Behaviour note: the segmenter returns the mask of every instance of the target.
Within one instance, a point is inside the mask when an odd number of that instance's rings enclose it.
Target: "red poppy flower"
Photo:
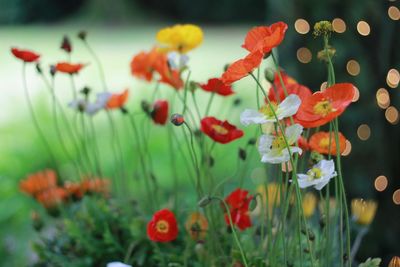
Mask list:
[[[228,68],[223,74],[221,78],[221,79],[225,84],[229,85],[236,81],[237,81],[245,77],[256,68],[260,65],[261,62],[263,57],[263,53],[259,51],[256,51],[249,54],[244,58],[234,62]]]
[[[130,65],[131,67],[131,72],[133,76],[143,79],[150,82],[153,78],[154,71],[158,69],[160,65],[167,64],[167,56],[163,53],[159,52],[158,48],[154,47],[150,52],[141,52],[133,57]]]
[[[227,121],[221,121],[213,117],[206,117],[201,120],[201,131],[210,137],[210,138],[219,143],[225,144],[230,142],[243,136],[243,131],[235,127],[237,126],[232,125]]]
[[[52,208],[60,204],[65,200],[67,196],[67,192],[62,188],[57,187],[53,187],[39,193],[36,197],[37,201],[42,204],[45,208]]]
[[[106,107],[107,109],[111,109],[122,108],[125,104],[128,98],[129,94],[129,93],[128,89],[125,89],[122,93],[118,94],[112,94],[109,98],[107,102]]]
[[[169,107],[168,101],[164,100],[156,100],[153,105],[153,109],[151,113],[151,118],[153,119],[154,123],[164,125],[167,121],[168,117],[168,113]]]
[[[334,132],[331,132],[331,137],[329,137],[329,132],[328,132],[320,131],[322,132],[318,132],[311,136],[309,143],[310,148],[312,151],[316,151],[321,154],[326,154],[336,155],[336,143],[335,139]],[[339,132],[339,139],[340,153],[342,154],[344,151],[346,147],[346,139],[343,134]],[[329,151],[329,138],[331,138],[331,148]]]
[[[268,26],[263,26],[255,27],[248,32],[246,36],[244,44],[241,46],[250,52],[252,52],[260,50],[265,54],[270,52],[273,48],[278,46],[284,39],[285,33],[288,27],[286,23],[282,22],[278,22]]]
[[[12,48],[11,51],[13,55],[17,58],[22,60],[25,62],[34,62],[38,60],[40,56],[40,55],[32,51],[28,50],[23,50],[16,48]]]
[[[355,92],[354,86],[349,83],[338,83],[328,88],[322,92],[320,91],[316,92],[303,100],[296,115],[296,121],[306,128],[309,128],[321,126],[331,121],[343,113],[349,104],[352,102]]]
[[[307,87],[297,83],[297,81],[293,78],[287,74],[285,72],[281,71],[281,75],[283,83],[285,86],[288,95],[293,94],[295,94],[299,96],[302,101],[305,101],[303,100],[313,94],[312,93],[311,90]],[[278,73],[276,71],[274,78],[273,84],[270,88],[268,93],[268,97],[270,101],[277,102],[282,102],[286,97],[285,92],[282,86]]]
[[[56,71],[69,74],[76,74],[86,65],[82,64],[78,63],[79,64],[74,64],[66,62],[59,62],[61,63],[57,63],[55,67]]]
[[[235,93],[232,91],[232,87],[229,85],[224,84],[224,82],[219,78],[210,78],[206,84],[200,84],[200,86],[204,91],[211,92],[224,96],[227,96]]]
[[[157,242],[168,242],[172,241],[176,239],[178,234],[178,227],[176,219],[174,213],[167,209],[163,209],[156,212],[151,220],[147,225],[147,234],[150,240]]]
[[[28,194],[33,196],[39,193],[48,189],[56,186],[57,182],[57,178],[56,173],[52,170],[45,170],[29,175],[24,181],[23,179],[20,183],[20,190]]]
[[[251,219],[249,215],[249,205],[252,200],[253,196],[249,195],[248,191],[239,188],[234,191],[227,197],[225,198],[225,202],[228,204],[233,224],[237,226],[240,230],[244,230],[252,226]],[[230,225],[229,216],[225,210],[225,221],[228,226]]]

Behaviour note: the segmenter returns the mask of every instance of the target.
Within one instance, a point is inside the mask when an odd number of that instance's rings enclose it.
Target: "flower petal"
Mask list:
[[[251,124],[263,124],[269,121],[267,119],[266,121],[265,115],[261,113],[256,110],[248,109],[247,109],[242,112],[240,117],[240,121],[243,125],[247,126]]]

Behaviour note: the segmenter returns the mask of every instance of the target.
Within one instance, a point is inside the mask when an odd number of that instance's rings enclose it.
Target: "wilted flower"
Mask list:
[[[331,32],[333,32],[333,27],[331,23],[332,22],[326,21],[320,21],[316,23],[315,22],[313,34],[316,38],[318,36],[323,36],[330,35]]]
[[[186,53],[191,50],[195,48],[202,43],[203,39],[203,33],[201,28],[195,25],[189,24],[178,24],[171,27],[167,27],[162,29],[157,33],[156,37],[157,41],[165,45],[165,49],[168,51],[176,51],[180,53]]]
[[[227,121],[221,121],[213,117],[206,117],[201,120],[201,131],[215,141],[219,143],[225,144],[237,139],[243,136],[243,131],[239,129],[235,126],[231,124]]]
[[[40,55],[32,51],[28,50],[23,50],[16,48],[12,48],[11,51],[14,56],[19,59],[20,59],[25,62],[34,62],[38,60],[40,56]]]
[[[303,213],[305,217],[306,218],[307,218],[311,217],[314,213],[317,203],[317,198],[314,193],[308,192],[307,192],[302,199],[302,203]]]
[[[320,190],[329,182],[331,178],[335,177],[337,174],[335,170],[334,161],[332,160],[322,160],[308,170],[306,174],[298,174],[298,182],[300,188],[304,188],[314,186],[315,189]]]
[[[335,216],[337,203],[335,198],[331,197],[329,200],[329,218]],[[326,214],[327,212],[327,205],[326,200],[324,201],[319,202],[319,210],[322,214]]]
[[[176,219],[174,213],[167,209],[163,209],[156,212],[151,220],[147,225],[147,234],[150,240],[157,242],[169,242],[175,240],[178,234],[178,227]]]
[[[185,225],[185,227],[189,234],[193,240],[202,240],[205,238],[208,228],[208,222],[206,218],[202,213],[198,212],[193,212],[187,219]]]
[[[354,219],[358,224],[366,226],[371,224],[375,216],[375,215],[377,208],[377,203],[373,200],[353,199],[351,202],[351,208],[352,214]]]
[[[247,109],[243,111],[240,117],[241,123],[246,126],[250,124],[264,124],[270,122],[276,122],[275,114],[278,120],[281,120],[291,116],[295,114],[300,106],[301,102],[300,98],[296,94],[291,94],[282,101],[279,105],[274,102],[271,102],[271,105],[268,104],[262,107],[259,111],[251,109]]]
[[[289,161],[290,159],[288,148],[285,141],[285,138],[289,146],[290,152],[292,154],[297,153],[301,154],[302,150],[298,147],[294,145],[300,136],[304,128],[298,124],[295,124],[290,126],[285,129],[285,133],[278,133],[275,135],[263,135],[260,137],[258,149],[262,157],[260,161],[275,164],[277,164]]]

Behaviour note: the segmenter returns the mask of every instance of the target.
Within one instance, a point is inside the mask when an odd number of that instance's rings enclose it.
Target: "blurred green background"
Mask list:
[[[100,57],[107,75],[107,81],[111,90],[119,91],[126,87],[132,89],[129,105],[137,109],[141,100],[149,96],[153,87],[131,77],[129,67],[132,56],[142,50],[148,50],[155,42],[155,34],[159,28],[176,23],[195,23],[204,28],[205,38],[202,46],[189,54],[193,80],[200,81],[220,75],[225,64],[244,55],[244,50],[240,46],[247,31],[253,26],[283,20],[289,25],[288,33],[279,50],[281,66],[301,83],[316,91],[326,79],[325,67],[316,56],[322,44],[312,36],[312,31],[302,34],[304,28],[295,28],[295,23],[299,18],[306,20],[311,27],[317,20],[332,20],[339,17],[346,23],[346,31],[333,35],[332,44],[337,50],[334,64],[338,82],[353,82],[360,91],[360,99],[350,107],[341,120],[341,130],[352,144],[351,154],[344,159],[345,182],[349,199],[357,197],[377,200],[379,204],[376,218],[360,249],[359,258],[382,257],[385,265],[392,256],[400,253],[400,206],[393,202],[393,193],[400,188],[400,133],[398,121],[388,115],[388,105],[382,108],[378,106],[376,95],[378,88],[386,88],[394,115],[400,107],[399,87],[386,83],[389,69],[400,69],[399,14],[388,12],[390,7],[400,8],[400,1],[351,0],[347,1],[327,1],[301,0],[293,1],[225,0],[221,1],[155,0],[124,1],[88,0],[56,1],[46,0],[0,0],[0,78],[1,84],[0,111],[0,266],[24,266],[24,261],[30,259],[29,242],[34,236],[30,221],[30,211],[40,209],[33,201],[18,191],[18,183],[26,174],[50,166],[50,161],[31,123],[27,107],[23,97],[20,62],[16,61],[9,52],[11,45],[38,51],[42,56],[42,65],[45,69],[50,64],[65,59],[65,53],[59,49],[61,39],[66,34],[72,37],[74,53],[71,59],[82,62],[92,62],[91,57],[75,37],[78,31],[84,29],[89,32],[89,41]],[[37,113],[50,141],[56,140],[51,119],[51,101],[45,87],[32,66],[28,70],[29,89],[34,100]],[[248,79],[236,85],[237,95],[225,101],[218,99],[213,108],[220,118],[237,123],[241,108],[231,110],[232,102],[237,97],[243,99],[242,107],[251,104],[254,84]],[[101,87],[96,67],[92,63],[76,78],[79,88],[87,85],[95,89]],[[56,81],[56,92],[66,105],[71,96],[68,78],[59,76]],[[163,150],[166,146],[162,139],[166,129],[156,128],[151,135],[151,151]],[[99,131],[100,144],[106,148],[108,132],[100,115],[97,122],[103,126]],[[167,168],[167,155],[157,153],[154,157],[160,173]],[[381,175],[387,176],[388,186],[381,192],[377,191],[374,184],[376,178]],[[358,75],[350,75],[354,70],[346,68],[350,59],[358,62],[360,69]],[[121,136],[127,143],[131,138],[121,119],[119,123]],[[370,31],[366,36],[357,26],[358,21],[366,21],[370,27]],[[111,155],[103,159],[106,171],[112,172]],[[303,47],[308,48],[312,55],[311,59],[297,50]],[[246,139],[229,146],[235,156],[238,145],[244,144]],[[126,158],[135,156],[128,146],[125,152]],[[173,90],[166,88],[162,93],[164,97],[170,96]],[[221,163],[217,172],[224,174],[225,165]],[[159,177],[167,188],[171,182]],[[252,168],[259,166],[256,154]],[[224,156],[226,151],[216,149],[219,156]],[[231,162],[236,159],[228,157],[220,162]],[[57,151],[63,161],[62,151]]]

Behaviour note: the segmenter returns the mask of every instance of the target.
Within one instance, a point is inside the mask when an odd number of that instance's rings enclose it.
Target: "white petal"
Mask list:
[[[93,116],[94,115],[100,110],[104,107],[100,105],[99,105],[96,103],[91,103],[86,106],[85,112],[88,114]]]
[[[183,67],[187,66],[187,65],[189,61],[189,56],[185,54],[181,54],[179,60],[179,66],[181,70]]]
[[[287,162],[290,160],[288,153],[284,153],[281,151],[274,149],[275,150],[270,150],[268,153],[264,154],[263,155],[261,161],[264,162],[273,164],[277,164]]]
[[[335,172],[334,160],[321,160],[317,165],[321,170],[324,175],[330,175]]]
[[[119,262],[111,262],[109,263],[108,263],[106,267],[131,267],[133,266],[129,265]]]
[[[110,92],[101,92],[103,93],[98,93],[97,96],[96,103],[100,104],[99,105],[104,107],[107,103],[109,99],[112,95]]]
[[[74,100],[69,103],[68,106],[69,107],[76,110],[79,110],[80,107],[88,105],[87,104],[87,102],[83,99],[76,99],[78,100]]]
[[[294,144],[298,139],[300,136],[303,130],[303,127],[299,124],[294,124],[286,128],[285,133],[285,135],[289,144],[290,145]]]
[[[243,125],[247,126],[251,124],[263,124],[267,122],[265,115],[255,110],[249,109],[247,109],[243,111],[240,116],[240,120]]]
[[[260,153],[260,154],[264,154],[268,153],[271,149],[271,147],[273,140],[273,136],[269,135],[261,135],[259,140],[258,149]]]
[[[284,118],[289,117],[295,114],[298,110],[301,103],[300,97],[294,94],[292,94],[287,97],[280,103],[276,112],[277,112],[278,117],[280,120]]]
[[[296,153],[299,153],[300,156],[302,153],[302,149],[298,147],[294,146],[292,146],[291,145],[290,150],[292,154]]]
[[[314,187],[315,189],[320,190],[329,183],[330,179],[331,178],[320,179],[322,178],[319,179],[317,179],[322,181],[318,181],[318,182]]]
[[[300,188],[306,188],[311,186],[314,185],[313,180],[309,180],[309,176],[305,174],[298,174],[298,183]]]

